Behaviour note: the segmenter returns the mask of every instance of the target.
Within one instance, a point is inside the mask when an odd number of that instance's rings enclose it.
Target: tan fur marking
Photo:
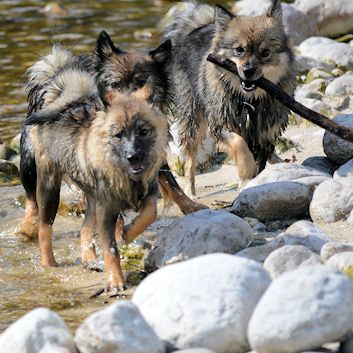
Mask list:
[[[108,290],[110,290],[114,288],[123,289],[125,286],[125,282],[120,262],[120,258],[119,254],[112,254],[109,250],[105,250],[103,254],[105,269],[105,270],[108,274],[109,278],[109,286]]]
[[[25,206],[25,214],[23,219],[22,220],[20,227],[19,233],[29,238],[30,239],[36,238],[38,235],[38,208],[36,202],[27,198],[26,197]]]
[[[52,226],[48,225],[44,223],[40,223],[39,228],[38,236],[39,240],[40,251],[41,257],[41,261],[42,265],[48,266],[51,267],[55,267],[58,265],[57,264],[54,257],[52,245],[52,232],[53,234]]]

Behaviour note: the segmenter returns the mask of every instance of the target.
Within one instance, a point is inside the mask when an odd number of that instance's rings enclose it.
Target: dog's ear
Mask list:
[[[102,31],[99,35],[97,39],[96,52],[97,56],[102,60],[109,58],[112,54],[121,54],[124,52],[115,46],[112,41],[109,35],[104,31]]]
[[[170,41],[169,39],[165,41],[156,48],[150,51],[149,54],[153,59],[155,61],[160,63],[164,63],[169,57],[170,56],[172,47],[171,40]]]
[[[152,76],[149,76],[149,77],[146,82],[145,85],[134,92],[131,94],[141,99],[146,101],[152,96],[153,90],[153,81]]]
[[[282,12],[281,1],[279,0],[272,0],[272,3],[269,9],[267,10],[266,15],[268,17],[272,17],[276,19],[278,21],[282,22]]]
[[[218,31],[219,30],[225,30],[228,24],[231,20],[231,19],[235,17],[236,16],[222,6],[217,4],[215,7],[215,23]]]

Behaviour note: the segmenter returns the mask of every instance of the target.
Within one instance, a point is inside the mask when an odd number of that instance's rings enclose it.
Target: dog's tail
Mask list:
[[[195,1],[186,1],[184,2],[180,2],[171,8],[160,23],[160,30],[163,34],[163,39],[171,39],[173,47],[174,46],[182,45],[186,36],[194,30],[203,26],[214,23],[215,17],[215,8],[209,5],[199,3]]]
[[[57,45],[54,45],[50,54],[42,58],[27,70],[28,76],[28,82],[27,86],[29,103],[28,116],[40,110],[60,110],[69,104],[84,98],[98,95],[94,77],[90,75],[84,63],[70,51]]]

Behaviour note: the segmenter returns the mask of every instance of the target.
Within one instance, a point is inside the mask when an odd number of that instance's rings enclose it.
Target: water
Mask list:
[[[27,1],[13,0],[1,0],[0,5],[0,140],[9,141],[19,133],[24,120],[27,107],[24,89],[25,71],[42,55],[48,54],[53,43],[60,43],[78,53],[94,51],[97,36],[103,29],[107,31],[116,45],[122,48],[133,47],[144,47],[153,48],[158,44],[157,23],[174,2],[158,0],[110,0],[90,2],[80,0],[70,1],[60,1],[69,11],[67,18],[51,18],[42,13],[47,2],[38,0]],[[80,254],[78,232],[82,221],[80,217],[57,216],[54,226],[54,251],[59,264],[59,268],[49,269],[43,268],[40,264],[38,245],[37,241],[22,242],[15,235],[24,211],[17,201],[24,192],[21,186],[16,187],[1,187],[0,198],[0,332],[17,319],[35,307],[46,306],[58,312],[72,329],[78,326],[84,317],[113,300],[106,297],[88,300],[92,292],[104,286],[106,279],[105,274],[84,270],[78,261]],[[161,224],[168,224],[171,217],[170,213],[167,218],[164,214],[161,220],[149,231],[152,236]],[[126,261],[126,268],[139,269],[139,261]],[[131,296],[131,290],[126,296]]]

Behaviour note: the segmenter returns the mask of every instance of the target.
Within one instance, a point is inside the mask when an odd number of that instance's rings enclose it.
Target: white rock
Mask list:
[[[325,262],[326,261],[332,256],[339,253],[346,252],[353,252],[353,243],[347,243],[327,242],[322,248],[320,254],[321,260]]]
[[[154,329],[160,338],[169,342],[180,349],[196,347],[203,347],[213,350],[218,353],[246,353],[249,349],[246,333],[249,319],[256,304],[270,283],[270,276],[259,263],[227,254],[209,254],[162,268],[151,274],[138,286],[131,300],[136,304],[147,321]]]
[[[342,139],[326,131],[325,132],[323,140],[323,145],[324,151],[328,158],[335,163],[341,165],[345,163],[349,160],[353,158],[353,143]],[[352,129],[353,127],[353,114],[341,114],[332,119],[332,120],[339,124]]]
[[[201,210],[178,219],[157,233],[157,239],[145,262],[145,268],[149,271],[162,267],[165,265],[189,259],[201,255],[210,253],[221,252],[233,254],[245,248],[253,240],[253,234],[249,225],[239,217],[225,211]]]
[[[113,304],[104,309],[91,314],[81,325],[76,332],[75,341],[80,353],[147,353],[160,353],[164,352],[164,347],[161,341],[139,312],[138,308],[131,301],[121,301]]]
[[[272,252],[266,259],[264,263],[264,267],[270,274],[272,278],[276,278],[284,273],[295,269],[304,266],[313,265],[317,265],[322,264],[318,255],[317,255],[311,251],[306,247],[301,245],[286,245]]]
[[[308,98],[297,96],[297,99],[299,103],[312,110],[326,116],[327,115],[329,115],[330,111],[330,107],[322,101],[317,99],[309,98]]]
[[[317,29],[314,21],[313,21],[307,16],[303,12],[299,11],[291,5],[289,4],[282,3],[283,18],[283,22],[286,33],[288,33],[294,45],[298,44],[307,38],[317,34]],[[240,15],[252,16],[256,16],[265,14],[267,10],[270,6],[271,2],[267,0],[241,0],[236,2],[232,9],[232,11]]]
[[[343,252],[335,254],[328,259],[325,264],[329,266],[333,267],[343,272],[347,271],[348,270],[353,270],[353,251],[349,252]]]
[[[336,96],[349,95],[353,95],[353,73],[349,72],[347,72],[347,73],[335,79],[327,85],[325,92],[326,95]]]
[[[319,69],[325,70],[326,71],[330,71],[334,69],[335,65],[332,63],[327,62],[309,57],[298,55],[296,55],[296,62],[297,64],[298,72],[303,74],[308,72],[309,71],[314,68]]]
[[[310,98],[318,100],[321,98],[322,92],[322,87],[326,87],[327,86],[327,82],[325,79],[321,78],[317,78],[310,82],[311,83],[304,84],[296,89],[295,94],[295,99],[298,100],[302,100],[306,98]]]
[[[323,37],[310,37],[302,42],[297,48],[299,51],[301,56],[313,58],[314,59],[333,63],[337,66],[347,69],[353,69],[353,47],[348,44],[344,43],[340,43],[331,39]]]
[[[307,216],[309,211],[309,205],[311,201],[313,191],[312,187],[295,182],[289,181],[278,181],[248,188],[242,191],[232,204],[229,211],[241,217],[253,217],[262,221],[268,221],[284,219],[298,218]]]
[[[296,0],[293,6],[308,16],[310,20],[314,21],[319,31],[320,35],[325,36],[332,36],[334,37],[339,35],[348,33],[353,30],[353,6],[351,0],[338,0],[329,2],[325,0]]]
[[[333,178],[324,182],[318,186],[314,193],[310,206],[310,217],[317,223],[331,223],[347,219],[352,211],[353,207],[353,159],[342,166],[334,173]]]
[[[65,353],[75,353],[77,352],[72,335],[70,331],[62,319],[54,312],[46,308],[38,308],[31,311],[16,321],[3,332],[0,336],[0,353],[40,353],[44,352]]]
[[[274,280],[257,305],[249,324],[248,335],[251,347],[259,353],[294,353],[319,347],[328,342],[336,341],[349,332],[353,326],[353,281],[341,273],[325,266],[307,266],[286,273]]]

